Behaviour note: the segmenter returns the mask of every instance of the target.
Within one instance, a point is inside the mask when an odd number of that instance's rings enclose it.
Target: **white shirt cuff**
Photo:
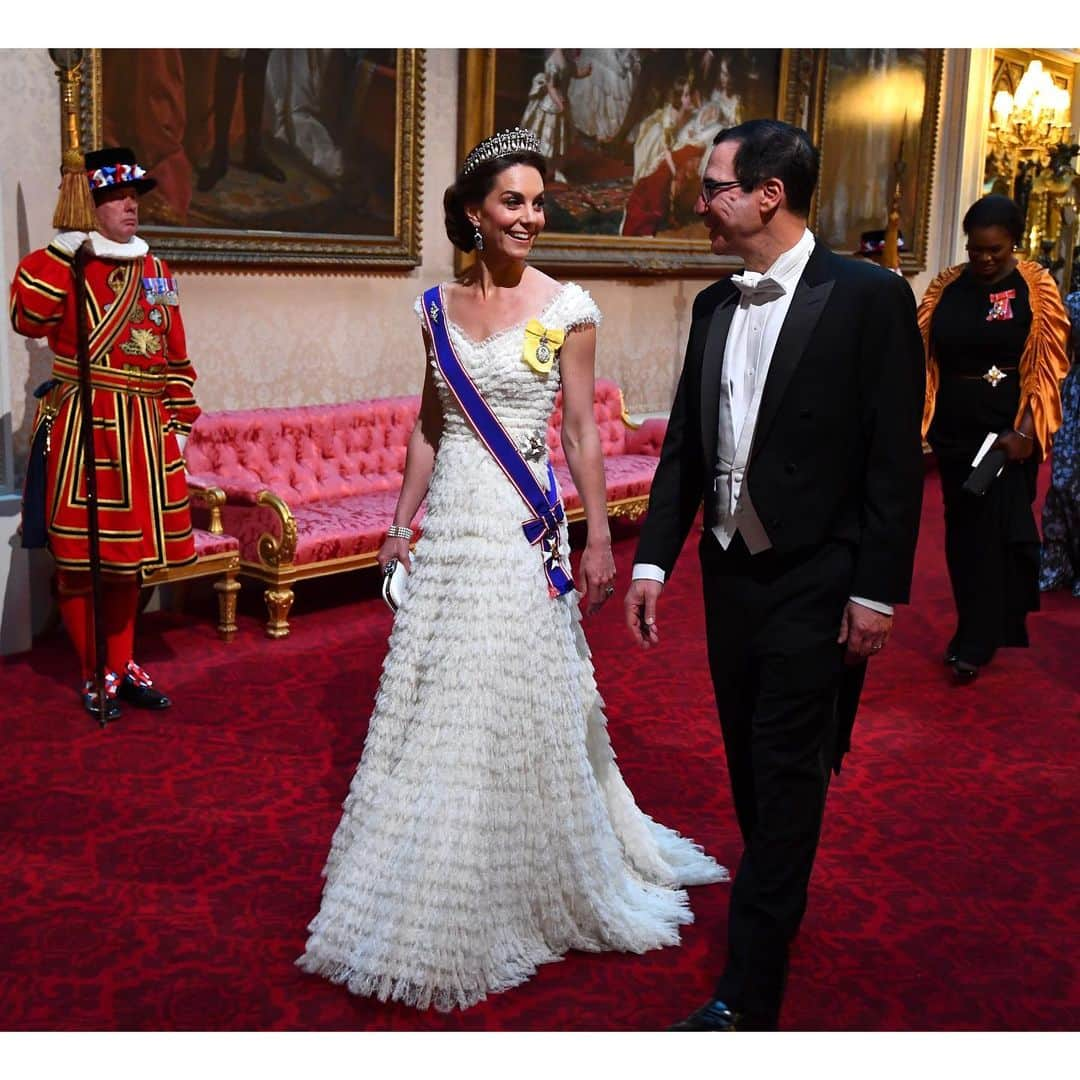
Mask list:
[[[665,582],[665,574],[661,567],[653,564],[634,564],[632,570],[632,580],[644,579],[656,581],[662,584]]]
[[[894,607],[889,604],[860,597],[853,596],[849,599],[855,603],[880,613],[891,616],[894,614]]]

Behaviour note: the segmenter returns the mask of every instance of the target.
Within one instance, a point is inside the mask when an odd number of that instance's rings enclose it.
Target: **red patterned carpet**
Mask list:
[[[368,574],[299,586],[292,637],[272,643],[259,634],[260,597],[248,587],[237,641],[229,647],[215,640],[209,609],[145,617],[141,658],[178,702],[168,714],[133,712],[102,733],[72,705],[69,647],[56,635],[0,667],[5,707],[0,764],[0,1014],[5,1029],[177,1029],[648,1030],[662,1028],[701,1003],[721,962],[728,885],[691,890],[697,919],[680,947],[642,955],[575,955],[542,969],[530,983],[454,1015],[369,1003],[292,967],[320,895],[319,869],[361,746],[390,622]],[[873,666],[849,763],[832,790],[808,911],[793,959],[784,1027],[821,1030],[1070,1029],[1080,1021],[1077,720],[1080,715],[1080,602],[1055,593],[1031,622],[1033,649],[1005,652],[971,688],[952,687],[939,657],[951,628],[936,477],[930,474],[913,607],[902,610],[892,645]],[[628,647],[615,603],[588,630],[615,745],[628,782],[648,812],[690,834],[731,866],[739,852],[705,662],[697,567],[687,556],[665,597],[662,648],[645,655]],[[635,534],[623,531],[615,544],[621,579],[627,578]]]

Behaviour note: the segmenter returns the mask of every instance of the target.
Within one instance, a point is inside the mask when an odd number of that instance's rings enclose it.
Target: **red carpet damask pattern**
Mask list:
[[[259,589],[245,586],[237,641],[226,646],[214,634],[213,595],[194,595],[188,612],[145,615],[138,658],[177,703],[169,712],[126,714],[102,733],[77,706],[71,678],[75,658],[60,634],[0,666],[4,704],[0,790],[0,1026],[7,1029],[264,1030],[657,1030],[704,1001],[723,959],[728,885],[690,889],[696,919],[679,946],[642,955],[573,953],[523,985],[461,1013],[441,1014],[362,1000],[293,966],[319,902],[323,858],[362,745],[390,624],[371,573],[300,584],[289,639],[264,639]],[[1080,603],[1064,592],[1044,596],[1044,611],[1030,619],[1032,649],[1004,651],[972,686],[953,687],[940,657],[953,625],[943,560],[940,492],[930,473],[913,604],[900,610],[893,642],[872,666],[850,757],[832,787],[808,911],[794,953],[782,1027],[807,1030],[1045,1030],[1074,1028],[1080,1018],[1077,958],[1080,954],[1077,721],[1080,716]],[[705,656],[699,572],[690,545],[663,598],[660,648],[643,654],[628,644],[618,599],[586,624],[616,752],[627,781],[645,811],[696,839],[729,867],[737,865],[739,849]],[[621,583],[627,582],[636,532],[621,526],[615,544]]]

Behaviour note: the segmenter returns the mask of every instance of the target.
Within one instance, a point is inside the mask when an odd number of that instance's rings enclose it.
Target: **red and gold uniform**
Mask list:
[[[96,255],[86,265],[87,312],[90,337],[95,461],[98,488],[101,569],[110,574],[133,575],[142,570],[191,562],[195,558],[183,458],[175,435],[188,433],[199,412],[192,393],[195,373],[189,362],[175,286],[163,261],[154,257],[138,237],[123,246],[91,233]],[[47,460],[46,519],[51,551],[60,570],[77,571],[89,568],[85,474],[78,385],[76,322],[71,253],[62,236],[44,249],[30,253],[19,265],[11,290],[10,316],[15,330],[29,337],[46,338],[54,354],[52,375],[57,384],[40,405],[34,424],[51,423]]]

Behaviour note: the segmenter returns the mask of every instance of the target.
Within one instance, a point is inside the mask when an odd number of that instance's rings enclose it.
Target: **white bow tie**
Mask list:
[[[785,287],[779,282],[772,278],[753,271],[746,271],[742,274],[733,275],[730,279],[744,297],[748,298],[752,301],[764,301],[776,298],[786,293]]]

